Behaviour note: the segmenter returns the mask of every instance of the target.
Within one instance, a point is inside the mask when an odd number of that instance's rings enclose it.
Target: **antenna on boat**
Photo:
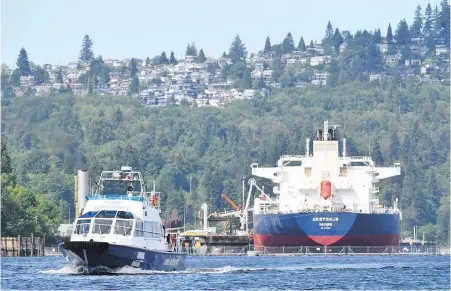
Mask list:
[[[156,189],[155,184],[155,180],[154,178],[153,185],[153,192],[157,191],[154,189]]]

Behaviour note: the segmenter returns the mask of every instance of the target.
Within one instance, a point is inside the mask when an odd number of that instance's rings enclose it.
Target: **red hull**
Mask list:
[[[350,235],[338,236],[300,236],[278,235],[254,234],[253,238],[255,246],[261,247],[264,246],[319,246],[328,245],[335,246],[333,245],[348,246],[382,246],[399,245],[400,236],[398,234],[386,235],[351,236]]]

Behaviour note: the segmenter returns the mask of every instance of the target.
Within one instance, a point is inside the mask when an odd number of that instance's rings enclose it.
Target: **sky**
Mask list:
[[[321,1],[301,0],[230,0],[226,1],[188,0],[157,1],[145,0],[1,0],[1,62],[14,67],[20,50],[23,46],[28,54],[29,60],[37,64],[66,64],[73,61],[77,61],[83,37],[87,33],[94,42],[93,49],[95,55],[102,55],[103,59],[141,58],[152,57],[166,51],[168,57],[171,50],[175,53],[176,58],[183,58],[188,43],[195,42],[197,49],[203,49],[207,57],[220,57],[223,51],[227,51],[235,35],[239,34],[250,53],[263,49],[266,37],[269,36],[272,44],[280,43],[290,30],[296,45],[302,35],[307,44],[311,39],[320,41],[324,35],[327,23],[331,21],[333,27],[353,32],[364,29],[371,30],[380,28],[384,36],[389,22],[394,30],[401,19],[405,18],[410,26],[413,19],[416,6],[421,5],[423,11],[429,1],[434,8],[441,1],[415,0],[325,0]]]

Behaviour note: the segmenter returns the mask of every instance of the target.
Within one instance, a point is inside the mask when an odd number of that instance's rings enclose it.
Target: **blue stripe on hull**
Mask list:
[[[74,267],[83,266],[87,267],[90,270],[100,267],[106,267],[112,269],[114,269],[126,266],[131,266],[146,270],[173,271],[185,270],[185,266],[186,254],[171,252],[164,252],[117,245],[109,245],[107,249],[103,250],[95,249],[76,249],[70,250],[64,249],[63,244],[60,244],[59,249],[63,255]]]

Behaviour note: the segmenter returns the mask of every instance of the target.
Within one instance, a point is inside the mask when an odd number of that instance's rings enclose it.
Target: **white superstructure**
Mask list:
[[[160,193],[154,191],[150,192],[146,192],[141,174],[140,172],[133,171],[131,167],[122,167],[120,171],[103,171],[97,184],[98,186],[96,193],[86,196],[86,204],[81,214],[77,219],[75,223],[71,241],[86,241],[105,242],[112,244],[164,251],[168,250],[168,245],[165,239],[165,233],[160,216]]]
[[[348,157],[346,151],[346,139],[343,137],[343,151],[340,156],[336,131],[337,125],[329,126],[328,121],[324,121],[324,128],[317,131],[313,144],[313,150],[310,154],[310,139],[306,140],[306,155],[285,155],[280,157],[276,167],[260,167],[255,163],[251,165],[253,175],[272,180],[276,185],[273,189],[274,194],[270,197],[264,194],[254,200],[254,214],[267,213],[292,213],[305,212],[340,211],[364,213],[399,213],[396,200],[393,207],[389,208],[379,205],[377,182],[383,179],[399,175],[401,171],[399,163],[395,163],[393,167],[377,167],[371,157],[360,156],[354,157]]]

